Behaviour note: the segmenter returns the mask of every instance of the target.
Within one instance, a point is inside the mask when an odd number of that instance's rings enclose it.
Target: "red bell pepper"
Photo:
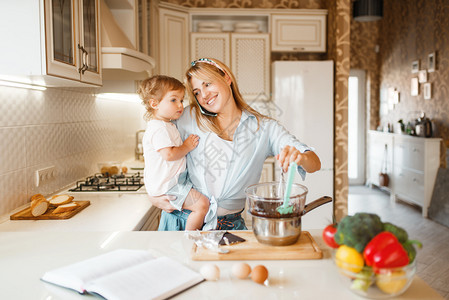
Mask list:
[[[409,264],[409,258],[407,252],[398,240],[396,236],[390,232],[384,231],[375,236],[366,246],[363,253],[366,265],[371,266],[375,269],[384,268],[390,268],[401,267],[405,266]]]

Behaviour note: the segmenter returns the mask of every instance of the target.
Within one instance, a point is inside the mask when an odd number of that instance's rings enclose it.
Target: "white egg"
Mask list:
[[[220,269],[214,264],[207,264],[203,266],[202,266],[200,270],[200,274],[207,280],[211,281],[215,281],[219,279],[220,277]]]
[[[244,279],[248,277],[251,272],[251,268],[247,263],[239,262],[241,263],[237,263],[232,266],[232,274],[236,277],[240,279]]]

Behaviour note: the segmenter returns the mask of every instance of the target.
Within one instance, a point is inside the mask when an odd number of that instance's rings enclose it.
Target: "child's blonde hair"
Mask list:
[[[139,88],[137,92],[142,100],[142,103],[145,107],[146,111],[144,117],[147,121],[151,119],[154,113],[154,111],[151,105],[151,100],[155,100],[158,104],[166,94],[170,91],[184,91],[185,87],[182,82],[175,78],[163,75],[156,75],[142,81]]]
[[[255,116],[259,125],[260,119],[268,119],[270,118],[258,112],[245,102],[240,92],[234,75],[230,69],[223,63],[217,59],[209,58],[202,58],[192,62],[190,67],[186,72],[185,84],[188,95],[189,95],[190,105],[196,108],[194,111],[196,120],[200,128],[204,130],[207,129],[215,133],[220,137],[222,133],[217,121],[217,117],[202,114],[199,108],[199,105],[195,98],[191,82],[191,78],[194,77],[209,82],[221,82],[227,85],[226,76],[230,76],[231,81],[230,87],[236,104],[240,110],[249,112]]]

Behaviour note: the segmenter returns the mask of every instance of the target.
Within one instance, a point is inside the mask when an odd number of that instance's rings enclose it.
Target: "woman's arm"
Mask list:
[[[321,162],[318,156],[312,151],[307,151],[302,154],[299,150],[292,146],[286,145],[282,150],[276,157],[280,163],[280,164],[286,173],[291,162],[295,161],[298,166],[302,166],[306,172],[311,173],[318,171],[321,167]]]
[[[287,171],[290,163],[294,160],[305,172],[312,173],[318,171],[321,167],[321,162],[315,152],[313,152],[314,149],[299,141],[296,137],[291,134],[278,122],[274,120],[270,120],[268,123],[268,132],[274,154],[277,153],[276,157],[285,171]]]

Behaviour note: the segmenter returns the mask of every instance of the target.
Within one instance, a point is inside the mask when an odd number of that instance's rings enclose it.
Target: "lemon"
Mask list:
[[[378,274],[376,277],[376,284],[381,291],[388,294],[395,294],[399,292],[406,286],[407,282],[406,273],[402,270],[397,270],[399,271],[394,271],[390,273],[384,274]]]
[[[336,261],[337,266],[350,272],[357,273],[361,271],[364,265],[364,261],[363,257],[355,248],[349,247],[345,245],[341,245],[337,250],[335,255]]]

